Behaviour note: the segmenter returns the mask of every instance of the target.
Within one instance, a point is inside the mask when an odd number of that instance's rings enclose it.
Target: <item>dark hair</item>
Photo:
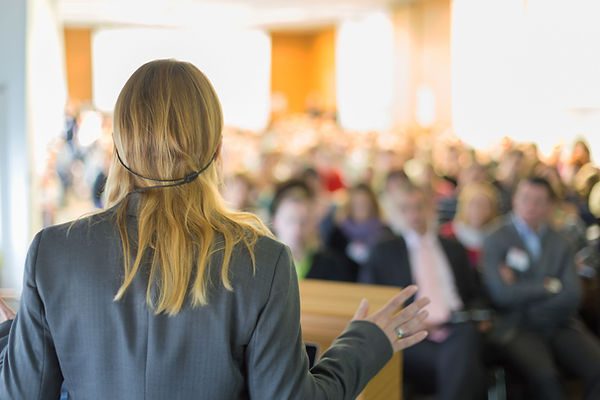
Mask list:
[[[552,186],[546,178],[539,176],[531,176],[526,178],[522,179],[520,183],[526,183],[531,185],[545,188],[548,194],[550,200],[554,201],[558,198]]]
[[[292,198],[299,201],[312,201],[314,197],[313,191],[305,181],[300,179],[290,179],[277,185],[274,196],[269,209],[271,216],[274,216],[282,202],[288,198]]]
[[[320,179],[320,176],[316,169],[312,167],[306,167],[302,172],[301,176],[302,176],[303,179],[307,179],[314,178]]]

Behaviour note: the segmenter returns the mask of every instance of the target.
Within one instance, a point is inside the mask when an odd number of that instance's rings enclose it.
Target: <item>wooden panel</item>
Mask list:
[[[67,80],[69,99],[78,102],[86,102],[92,100],[92,78],[91,55],[91,29],[64,28],[64,33]]]
[[[313,280],[304,280],[299,282],[301,306],[301,320],[304,340],[317,343],[321,346],[321,353],[325,351],[343,330],[352,318],[362,298],[367,298],[370,303],[370,311],[374,311],[386,304],[389,299],[398,293],[400,289],[396,287],[377,286]],[[401,399],[402,391],[402,355],[398,352],[367,386],[358,399],[366,400]]]
[[[288,32],[271,32],[272,49],[271,60],[271,92],[281,94],[287,99],[287,113],[302,113],[309,107],[329,111],[334,111],[336,107],[335,62],[335,29],[331,27],[314,31]]]
[[[299,33],[284,33],[271,33],[272,44],[271,67],[271,93],[282,93],[287,100],[287,111],[291,113],[300,113],[305,111],[310,82],[312,65],[311,62],[311,47],[313,38],[313,34]]]

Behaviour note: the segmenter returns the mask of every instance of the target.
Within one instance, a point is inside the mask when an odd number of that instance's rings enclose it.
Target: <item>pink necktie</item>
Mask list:
[[[440,325],[445,323],[449,320],[451,311],[444,296],[443,284],[438,269],[435,264],[434,247],[429,239],[425,237],[420,237],[417,250],[416,265],[417,276],[416,281],[419,288],[418,297],[429,297],[431,302],[427,308],[429,313],[427,322],[434,325]],[[442,341],[449,335],[446,329],[431,331],[429,338],[435,341]]]

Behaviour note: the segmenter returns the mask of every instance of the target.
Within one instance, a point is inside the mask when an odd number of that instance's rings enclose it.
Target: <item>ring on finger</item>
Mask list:
[[[402,339],[404,336],[404,331],[399,326],[397,327],[396,328],[396,333],[397,339]]]

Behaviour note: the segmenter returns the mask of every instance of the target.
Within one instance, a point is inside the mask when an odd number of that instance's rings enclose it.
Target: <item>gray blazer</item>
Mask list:
[[[520,330],[532,330],[550,334],[556,327],[568,324],[574,316],[579,304],[581,296],[580,283],[574,263],[574,257],[566,241],[557,232],[548,228],[541,239],[542,249],[540,257],[536,262],[527,249],[509,216],[485,240],[483,248],[483,280],[490,298],[497,309],[499,314],[494,339],[501,342],[509,340]],[[499,270],[500,264],[505,261],[509,249],[515,247],[527,253],[529,266],[524,272],[515,271],[515,282],[509,285],[502,280]],[[560,278],[564,288],[558,295],[549,294],[544,287],[544,281],[547,276]]]
[[[221,254],[215,255],[209,268],[213,285],[209,293],[209,305],[193,309],[188,306],[175,316],[156,315],[146,306],[147,271],[140,270],[122,300],[112,301],[123,277],[121,242],[114,220],[115,208],[77,221],[68,233],[69,224],[46,228],[35,236],[27,256],[21,304],[15,321],[0,324],[0,400],[57,399],[63,380],[72,399],[352,399],[392,356],[392,348],[385,334],[374,324],[364,321],[353,321],[310,372],[301,332],[298,284],[289,249],[271,238],[261,237],[256,246],[256,271],[253,275],[249,254],[241,245],[236,248],[231,263],[232,291],[226,290],[220,282],[219,269]],[[129,201],[128,225],[133,235],[137,226],[135,201]]]

